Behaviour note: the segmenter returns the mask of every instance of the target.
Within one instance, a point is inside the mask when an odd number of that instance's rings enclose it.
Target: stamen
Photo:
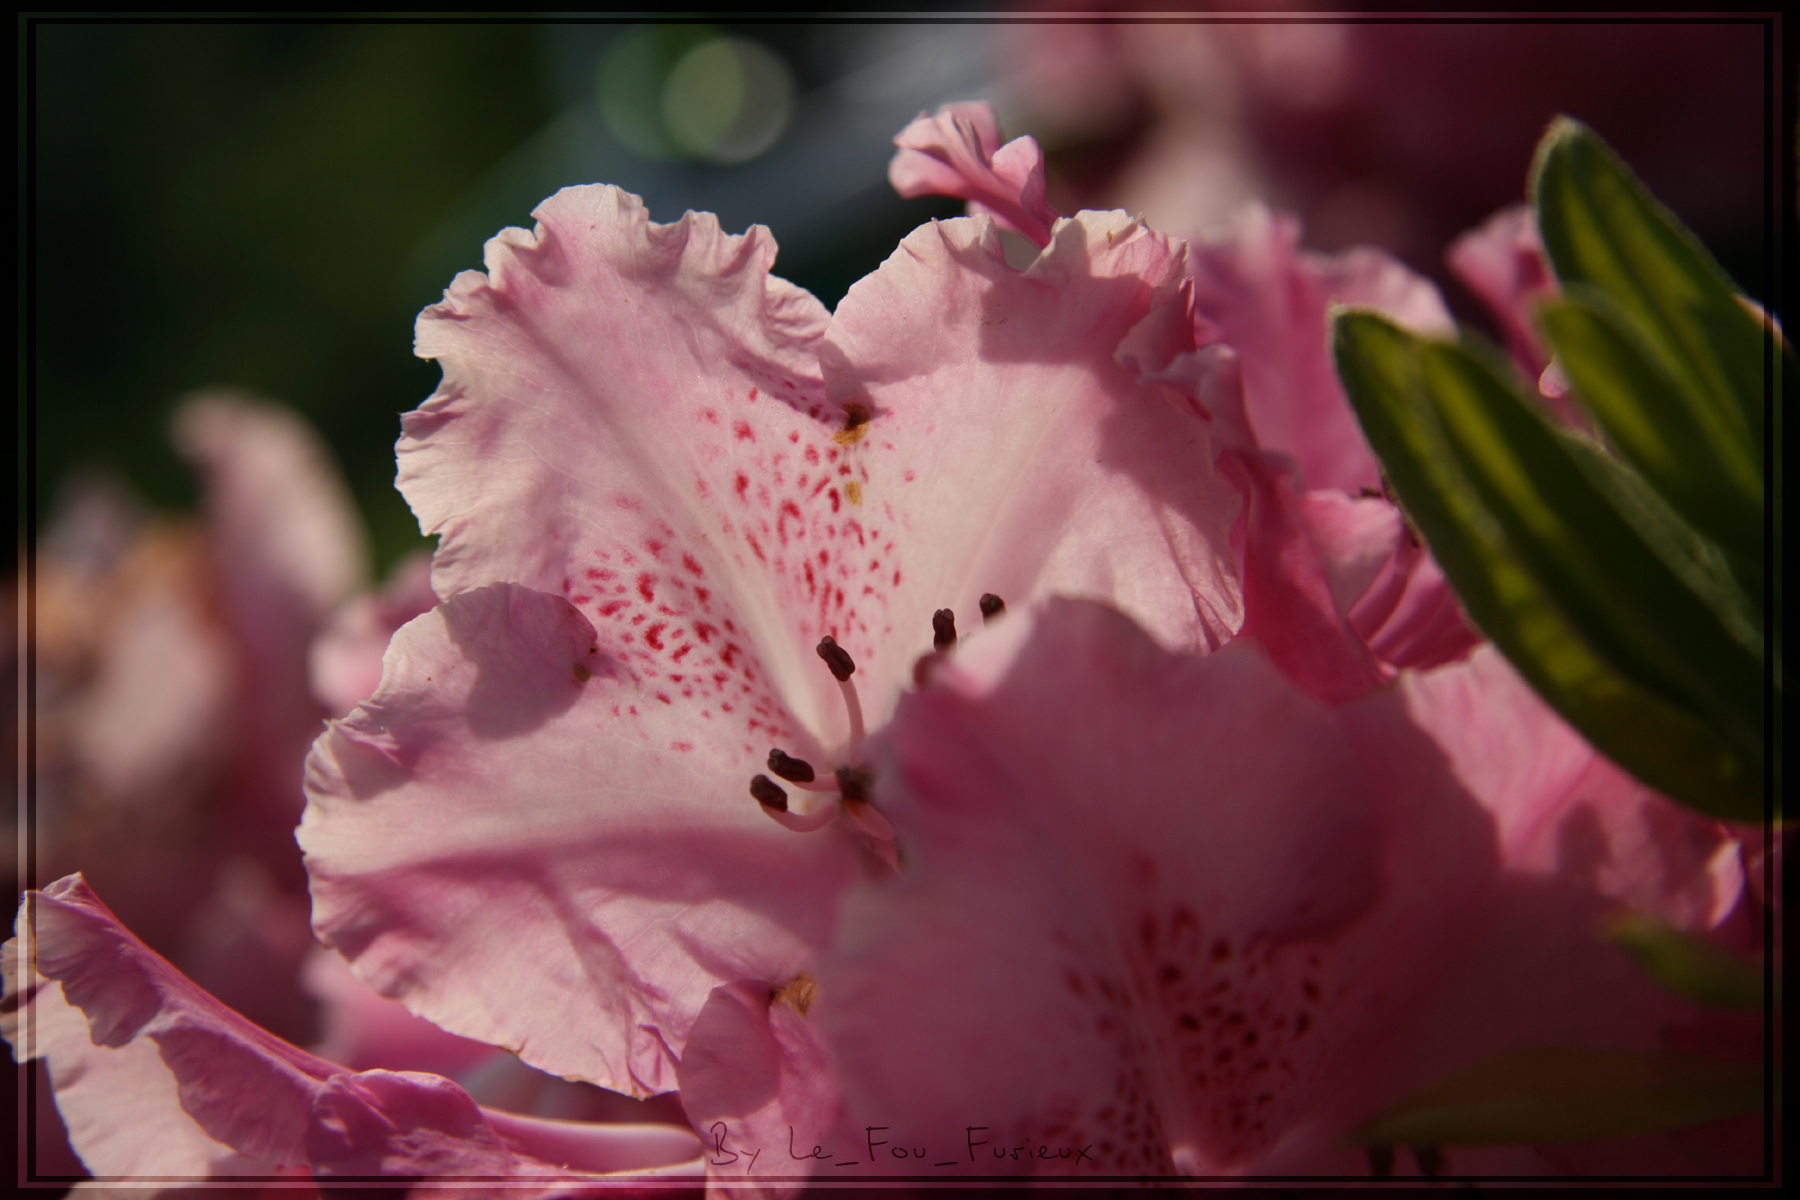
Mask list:
[[[847,682],[855,670],[855,665],[848,653],[841,648],[831,636],[824,636],[817,647],[817,652],[839,682]]]
[[[938,651],[947,650],[955,646],[957,639],[953,611],[947,608],[936,610],[932,618],[934,638],[934,649]]]
[[[979,608],[985,623],[990,621],[1005,612],[1005,603],[999,596],[992,593],[986,593],[981,596],[979,602]]]
[[[865,733],[865,725],[859,697],[851,678],[856,668],[853,661],[831,636],[825,636],[818,645],[817,652],[837,679],[847,707],[850,725],[850,737],[845,757],[853,761],[858,758]]]
[[[788,812],[787,792],[765,775],[758,774],[753,777],[750,786],[751,795],[765,808],[781,812]]]
[[[810,783],[816,778],[814,768],[806,761],[789,755],[777,748],[771,748],[767,761],[768,769],[777,777],[794,783]]]

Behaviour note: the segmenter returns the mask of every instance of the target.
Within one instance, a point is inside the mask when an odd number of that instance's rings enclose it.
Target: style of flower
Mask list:
[[[444,603],[395,634],[380,691],[320,739],[308,764],[309,808],[299,833],[313,881],[315,930],[371,985],[450,1031],[511,1048],[539,1068],[640,1094],[673,1088],[692,1028],[715,990],[743,983],[794,1002],[833,932],[837,897],[859,876],[892,872],[887,823],[860,798],[863,737],[886,722],[918,659],[976,622],[987,593],[1019,606],[1058,592],[1114,603],[1169,647],[1203,651],[1228,638],[1240,619],[1229,537],[1236,494],[1211,465],[1206,421],[1115,358],[1133,328],[1178,298],[1184,247],[1117,213],[1060,220],[1029,270],[1008,267],[993,223],[977,217],[921,227],[832,314],[769,272],[775,247],[765,230],[727,237],[703,214],[661,227],[617,188],[566,189],[540,206],[536,232],[508,230],[488,245],[487,274],[465,273],[419,322],[418,351],[444,365],[441,389],[404,423],[399,484],[438,545],[431,584]]]

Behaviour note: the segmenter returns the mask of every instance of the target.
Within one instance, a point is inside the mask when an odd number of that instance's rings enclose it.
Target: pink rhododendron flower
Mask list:
[[[1594,936],[1597,918],[1616,901],[1704,930],[1734,904],[1741,886],[1731,843],[1717,829],[1633,784],[1560,723],[1489,650],[1330,711],[1297,690],[1248,642],[1204,658],[1168,654],[1116,612],[1056,601],[972,642],[902,706],[875,756],[908,871],[861,888],[849,903],[837,950],[820,966],[817,1011],[840,1065],[848,1116],[827,1144],[838,1157],[865,1159],[865,1129],[906,1153],[903,1168],[876,1154],[882,1168],[914,1174],[1356,1174],[1368,1169],[1345,1136],[1414,1089],[1499,1049],[1550,1044],[1648,1049],[1691,1012]],[[1452,1152],[1458,1171],[1557,1173],[1551,1162],[1524,1148]]]
[[[444,602],[394,635],[379,691],[319,740],[308,766],[309,808],[300,832],[313,882],[315,930],[373,986],[450,1031],[511,1048],[541,1069],[639,1093],[695,1085],[682,1051],[704,1010],[797,986],[831,939],[837,897],[858,877],[892,870],[891,827],[856,794],[863,734],[885,722],[946,607],[969,627],[990,591],[1017,605],[1056,592],[1113,602],[1170,647],[1202,651],[1228,638],[1240,619],[1228,540],[1237,497],[1211,465],[1206,419],[1115,359],[1128,333],[1178,297],[1185,248],[1116,213],[1056,221],[1041,257],[1025,272],[1006,265],[994,223],[979,217],[924,226],[830,315],[808,295],[768,274],[775,248],[763,229],[728,237],[705,215],[661,227],[617,188],[569,188],[540,206],[536,231],[507,230],[488,246],[487,274],[465,273],[419,322],[419,352],[444,364],[444,385],[404,426],[400,483],[427,531],[441,534],[431,585]],[[789,806],[753,779],[774,748],[810,764],[819,779]],[[821,639],[845,656],[827,670]]]
[[[1181,303],[1166,306],[1136,329],[1120,353],[1148,380],[1164,384],[1192,402],[1212,424],[1211,450],[1244,497],[1243,516],[1232,537],[1245,599],[1240,634],[1261,638],[1279,666],[1316,697],[1335,704],[1365,694],[1404,666],[1430,666],[1462,656],[1476,643],[1439,569],[1406,529],[1398,509],[1379,491],[1380,473],[1335,373],[1328,346],[1328,314],[1332,304],[1372,306],[1424,333],[1448,334],[1454,326],[1434,286],[1382,252],[1362,246],[1330,257],[1300,251],[1298,223],[1255,204],[1241,211],[1226,237],[1193,245]],[[986,106],[956,106],[919,119],[896,140],[903,148],[895,163],[924,154],[941,167],[918,173],[918,189],[982,198],[985,205],[1006,207],[993,193],[1002,175],[984,163],[1039,153],[1027,138],[995,151],[996,134]],[[1010,203],[1035,213],[1040,223],[1055,219],[1038,190],[1020,185]],[[943,178],[952,166],[968,175],[962,184]]]
[[[76,875],[29,896],[17,922],[17,940],[7,943],[6,1034],[19,1061],[46,1056],[73,1145],[95,1176],[129,1178],[299,1175],[485,1178],[537,1183],[537,1195],[563,1191],[568,1183],[613,1173],[693,1175],[694,1137],[680,1127],[579,1125],[487,1111],[443,1077],[414,1072],[352,1071],[292,1047],[220,1005],[126,931]]]

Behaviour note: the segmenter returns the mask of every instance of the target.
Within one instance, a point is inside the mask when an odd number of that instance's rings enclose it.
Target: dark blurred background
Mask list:
[[[1249,191],[1303,212],[1315,246],[1375,239],[1439,278],[1442,244],[1521,192],[1532,143],[1550,115],[1567,110],[1595,125],[1704,236],[1754,295],[1766,297],[1764,223],[1772,107],[1766,27],[1753,24],[1026,25],[886,23],[708,25],[396,23],[42,23],[27,26],[27,206],[37,522],[46,520],[72,467],[101,467],[122,475],[154,507],[191,505],[194,483],[167,445],[167,417],[177,397],[200,386],[236,385],[294,405],[318,425],[343,464],[370,525],[378,568],[419,542],[414,521],[391,486],[397,417],[431,392],[438,372],[410,355],[412,318],[463,268],[479,267],[482,242],[563,184],[605,180],[642,194],[660,221],[691,207],[718,212],[728,230],[767,223],[783,248],[777,269],[832,304],[921,220],[958,211],[954,202],[898,200],[884,183],[891,136],[923,107],[980,94],[996,100],[1008,133],[1035,132],[1050,153],[1053,199],[1063,205],[1128,204],[1172,232],[1197,233]]]

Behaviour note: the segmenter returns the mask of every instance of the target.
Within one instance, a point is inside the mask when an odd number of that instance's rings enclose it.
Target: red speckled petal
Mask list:
[[[1168,655],[1112,611],[1060,601],[963,646],[927,688],[904,702],[888,732],[884,802],[902,830],[903,875],[849,899],[838,952],[821,964],[818,1010],[842,1068],[849,1125],[882,1124],[969,1172],[1141,1174],[1359,1173],[1367,1169],[1346,1133],[1413,1090],[1496,1050],[1544,1043],[1644,1048],[1690,1010],[1662,993],[1594,932],[1610,896],[1571,864],[1535,865],[1502,809],[1552,810],[1563,829],[1593,795],[1560,764],[1483,775],[1470,761],[1484,745],[1531,757],[1534,743],[1493,733],[1506,714],[1445,705],[1446,748],[1415,720],[1430,698],[1390,687],[1330,713],[1299,693],[1248,643],[1202,659]],[[1666,880],[1666,891],[1717,903],[1716,876],[1688,870]],[[1649,856],[1641,839],[1610,839],[1621,875],[1639,877]],[[1612,821],[1621,831],[1642,817],[1627,806]],[[1548,1169],[1527,1154],[1511,1165]],[[1490,722],[1471,737],[1464,719]]]
[[[1204,649],[1221,643],[1238,625],[1238,591],[1228,540],[1238,496],[1214,468],[1207,419],[1173,389],[1144,381],[1116,357],[1127,334],[1157,307],[1178,303],[1185,244],[1156,235],[1121,213],[1085,213],[1057,224],[1054,240],[1027,271],[1006,265],[994,224],[981,217],[935,222],[912,233],[879,271],[854,286],[837,310],[822,354],[830,396],[839,403],[865,405],[873,416],[854,450],[868,558],[894,571],[883,617],[900,634],[915,633],[905,654],[872,661],[872,676],[891,682],[874,693],[890,696],[928,644],[932,611],[949,606],[965,631],[977,626],[979,596],[992,591],[1014,606],[1054,593],[1093,597],[1116,604],[1169,646]],[[878,700],[870,722],[878,725],[888,711]]]
[[[842,1064],[851,1125],[890,1124],[892,1138],[982,1173],[1170,1173],[1180,1165],[1221,1171],[1250,1160],[1316,1099],[1308,1080],[1350,1031],[1332,1024],[1346,979],[1330,948],[1381,897],[1384,814],[1339,725],[1243,643],[1205,658],[1168,655],[1118,614],[1094,605],[1054,601],[1040,613],[1009,617],[1003,640],[1021,644],[1013,657],[977,640],[896,715],[883,799],[902,830],[906,874],[847,908],[842,952],[821,966],[819,1012]]]
[[[492,582],[514,582],[566,598],[601,631],[637,678],[668,683],[720,675],[748,688],[745,705],[784,706],[830,742],[845,736],[842,704],[812,650],[823,634],[843,635],[852,620],[834,598],[849,589],[839,570],[857,540],[841,526],[848,478],[837,467],[844,414],[824,401],[815,352],[829,315],[810,295],[768,274],[776,249],[765,228],[727,237],[710,215],[690,214],[671,225],[652,224],[639,199],[609,186],[568,188],[538,206],[536,231],[506,230],[487,245],[487,273],[465,272],[417,323],[417,351],[445,370],[438,392],[403,420],[398,483],[426,531],[441,533],[431,584],[444,597]]]
[[[312,877],[315,931],[350,960],[359,978],[447,1030],[511,1049],[538,1068],[639,1095],[675,1088],[674,1058],[713,987],[747,977],[783,983],[808,967],[830,936],[836,898],[858,871],[858,850],[841,828],[797,836],[769,820],[748,792],[750,778],[771,738],[804,748],[783,712],[768,713],[753,745],[733,707],[746,698],[710,680],[641,676],[611,627],[598,631],[566,600],[513,584],[462,592],[396,633],[377,695],[320,737],[307,767],[309,807],[299,835]]]

